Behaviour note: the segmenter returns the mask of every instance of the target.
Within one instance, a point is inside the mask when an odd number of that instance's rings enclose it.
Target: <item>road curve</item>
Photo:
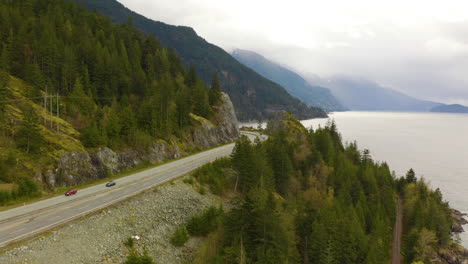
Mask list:
[[[107,187],[103,184],[90,187],[84,189],[80,189],[76,195],[66,197],[64,195],[55,197],[9,210],[0,212],[0,249],[12,243],[26,239],[83,216],[111,205],[156,186],[184,175],[193,170],[201,166],[218,158],[230,155],[233,151],[234,143],[226,145],[209,150],[174,161],[160,166],[137,173],[116,180],[117,185],[112,187]],[[249,132],[244,134],[253,139],[258,136],[262,140],[266,139],[257,134]]]

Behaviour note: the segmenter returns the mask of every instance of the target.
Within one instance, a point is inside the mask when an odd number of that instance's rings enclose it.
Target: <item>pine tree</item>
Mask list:
[[[40,133],[40,129],[38,123],[38,117],[35,113],[33,107],[27,106],[23,111],[23,120],[21,126],[15,136],[17,144],[17,146],[23,150],[27,153],[39,153],[40,149],[43,144],[44,140],[43,136]]]
[[[219,101],[222,95],[220,83],[217,72],[214,72],[211,84],[211,88],[209,92],[209,102],[211,106],[216,105]]]
[[[417,180],[417,178],[416,178],[414,170],[411,167],[406,174],[406,182],[409,183],[415,183]]]
[[[210,107],[208,95],[204,86],[202,82],[201,81],[197,81],[194,88],[193,89],[193,95],[192,99],[194,104],[194,108],[193,110],[196,115],[208,118],[211,116],[212,112]]]

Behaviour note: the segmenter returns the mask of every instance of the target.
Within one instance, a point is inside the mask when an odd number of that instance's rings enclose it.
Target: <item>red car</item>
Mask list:
[[[72,189],[65,192],[66,197],[67,196],[73,195],[77,193],[77,189]]]

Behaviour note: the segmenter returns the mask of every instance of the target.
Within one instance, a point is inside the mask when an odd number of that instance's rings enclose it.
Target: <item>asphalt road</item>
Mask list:
[[[229,144],[177,160],[157,167],[115,180],[117,184],[112,187],[107,187],[103,184],[90,187],[83,189],[79,189],[77,194],[70,196],[59,196],[5,211],[0,212],[0,249],[12,243],[29,238],[97,210],[104,208],[156,186],[184,175],[206,163],[214,161],[218,158],[230,155],[235,144]],[[258,134],[250,132],[242,132],[253,140]],[[267,136],[260,136],[263,141]]]

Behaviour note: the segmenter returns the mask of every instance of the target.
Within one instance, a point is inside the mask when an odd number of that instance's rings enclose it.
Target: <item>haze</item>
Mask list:
[[[120,0],[125,6],[152,19],[172,24],[194,27],[197,33],[208,41],[229,51],[235,48],[240,48],[255,51],[304,75],[313,74],[325,77],[341,74],[371,79],[383,85],[419,98],[447,103],[459,103],[468,105],[468,24],[468,3],[462,1],[370,1],[309,1],[305,0],[277,1],[259,0],[255,1],[241,0],[236,1],[190,0],[169,1],[165,0]]]

